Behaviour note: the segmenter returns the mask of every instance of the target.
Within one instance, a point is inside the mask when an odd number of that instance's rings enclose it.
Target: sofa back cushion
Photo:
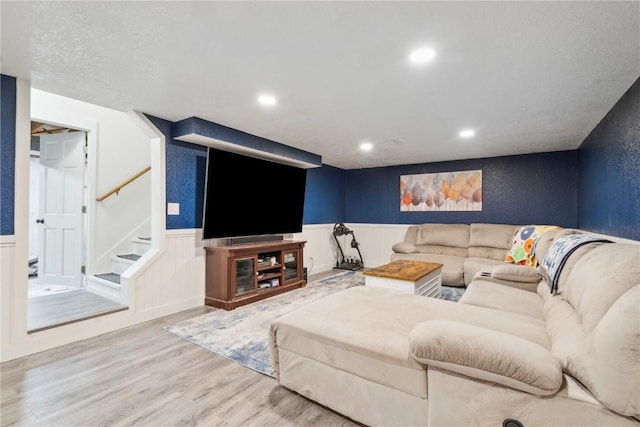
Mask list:
[[[405,233],[404,241],[405,243],[409,243],[413,245],[416,245],[418,232],[421,226],[417,225],[413,225],[408,227]]]
[[[422,245],[445,246],[463,248],[468,248],[469,244],[469,232],[470,226],[467,224],[445,224],[436,223],[432,224],[424,224],[420,226],[417,237],[416,246]]]
[[[472,223],[470,227],[469,247],[468,256],[473,257],[488,258],[496,260],[504,260],[506,251],[511,248],[514,234],[517,228],[515,225]]]
[[[618,298],[640,282],[640,245],[619,243],[601,243],[586,253],[575,263],[569,277],[567,279],[566,287],[562,297],[569,302],[576,311],[581,320],[583,328],[586,332],[592,331],[600,320]]]
[[[455,256],[463,258],[466,258],[468,254],[468,250],[465,248],[447,246],[433,245],[420,245],[415,247],[416,248],[416,252],[426,254],[434,254]],[[459,260],[462,262],[464,260]]]
[[[552,344],[552,352],[560,360],[564,370],[587,387],[599,401],[614,411],[640,419],[640,245],[621,243],[593,243],[582,247],[569,257],[570,270],[567,274],[564,293],[545,299],[545,311],[547,326]]]
[[[638,284],[615,301],[593,330],[585,353],[589,355],[588,359],[579,367],[586,372],[583,376],[586,386],[593,390],[596,397],[608,407],[618,412],[640,419],[640,336],[640,284]]]

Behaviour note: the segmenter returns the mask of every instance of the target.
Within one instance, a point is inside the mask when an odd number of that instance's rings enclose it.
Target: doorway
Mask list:
[[[86,215],[87,197],[87,133],[78,129],[32,121],[30,161],[29,260],[27,327],[29,333],[92,317],[121,308],[119,304],[86,291],[86,276],[85,272],[87,225]]]

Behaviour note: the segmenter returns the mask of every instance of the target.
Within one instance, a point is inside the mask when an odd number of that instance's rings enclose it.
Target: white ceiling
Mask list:
[[[493,2],[430,1],[218,2],[211,1],[69,2],[16,2],[1,0],[1,73],[31,80],[34,88],[124,111],[137,110],[173,121],[195,116],[321,155],[324,163],[347,169],[575,149],[640,75],[640,2],[587,1]],[[438,52],[433,62],[417,68],[406,59],[412,48],[431,46]],[[274,108],[259,107],[255,97],[263,91],[272,93],[280,100]],[[456,137],[462,127],[474,127],[478,134],[469,141]],[[375,145],[371,153],[360,153],[357,146],[366,139]]]

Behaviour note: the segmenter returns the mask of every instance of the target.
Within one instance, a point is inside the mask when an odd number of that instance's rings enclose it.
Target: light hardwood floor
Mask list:
[[[27,323],[28,331],[31,333],[50,328],[99,316],[128,309],[128,307],[84,290],[76,290],[62,293],[30,298],[28,299]]]
[[[153,426],[201,425],[206,426],[359,426],[353,422],[278,385],[274,379],[235,363],[163,330],[164,326],[214,310],[209,307],[200,307],[136,326],[0,364],[0,425],[5,426]]]

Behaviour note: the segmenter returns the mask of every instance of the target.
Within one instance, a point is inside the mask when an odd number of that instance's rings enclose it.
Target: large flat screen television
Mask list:
[[[306,181],[306,169],[213,148],[208,148],[205,194],[203,218],[203,239],[289,234],[303,231],[302,227]]]

